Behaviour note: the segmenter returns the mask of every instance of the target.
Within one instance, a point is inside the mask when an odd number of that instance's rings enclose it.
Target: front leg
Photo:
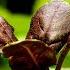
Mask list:
[[[65,46],[66,47],[62,47],[64,48],[60,51],[60,55],[59,58],[57,62],[56,69],[54,70],[61,70],[61,67],[65,58],[68,53],[70,49],[70,34],[67,41],[67,42]]]
[[[48,46],[50,47],[54,50],[56,54],[58,53],[65,44],[65,42],[63,41],[59,41],[61,42],[54,43]]]

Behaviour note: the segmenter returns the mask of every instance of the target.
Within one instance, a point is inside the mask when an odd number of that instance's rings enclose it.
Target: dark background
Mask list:
[[[10,12],[15,13],[21,13],[24,14],[22,13],[27,14],[31,14],[32,13],[32,9],[34,4],[36,0],[0,0],[0,4],[5,6]]]
[[[7,0],[7,9],[14,13],[18,13],[31,14],[32,13],[32,9],[35,2],[35,0]]]

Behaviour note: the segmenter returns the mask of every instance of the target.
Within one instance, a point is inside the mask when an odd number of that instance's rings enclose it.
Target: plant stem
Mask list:
[[[56,65],[56,69],[54,70],[61,70],[61,67],[65,58],[69,51],[70,47],[70,46],[66,44],[65,48],[64,46],[60,53],[60,55]]]

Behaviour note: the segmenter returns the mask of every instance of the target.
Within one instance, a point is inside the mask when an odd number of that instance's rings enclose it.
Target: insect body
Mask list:
[[[56,0],[51,3],[47,5],[45,5],[39,9],[33,17],[31,22],[30,29],[28,33],[27,38],[34,39],[38,39],[45,42],[47,44],[57,50],[59,49],[66,43],[69,36],[70,30],[70,6],[66,4],[62,1],[58,0]]]
[[[62,63],[65,57],[69,50],[70,46],[70,7],[69,5],[64,3],[64,1],[56,0],[51,3],[40,8],[32,18],[29,31],[26,37],[26,39],[27,39],[29,40],[21,41],[19,43],[19,41],[9,44],[5,46],[4,47],[2,50],[4,54],[8,59],[9,57],[9,63],[12,70],[49,70],[49,66],[53,65],[54,64],[56,64],[56,67],[56,70],[60,70]],[[56,62],[56,52],[57,54],[66,43],[66,47],[63,48],[61,55],[58,61],[57,60],[57,65]],[[37,40],[34,40],[35,39]]]

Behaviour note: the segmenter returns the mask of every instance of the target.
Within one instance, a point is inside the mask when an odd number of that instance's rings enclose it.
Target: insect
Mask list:
[[[14,34],[13,35],[14,30],[12,26],[9,24],[8,23],[4,18],[5,17],[0,17],[0,49],[1,47],[1,46],[6,45],[8,43],[9,43],[13,42],[17,40]]]
[[[70,6],[67,4],[62,0],[55,0],[49,4],[46,5],[46,4],[38,10],[34,16],[32,18],[29,31],[28,31],[25,41],[20,41],[20,42],[18,41],[5,46],[4,46],[3,50],[4,56],[5,54],[8,59],[9,57],[9,63],[12,69],[13,70],[29,70],[27,69],[32,70],[49,70],[49,66],[54,65],[52,64],[56,64],[56,56],[58,52],[62,49],[65,44],[66,46],[62,51],[61,55],[58,61],[56,68],[56,70],[60,70],[61,65],[65,56],[69,50],[70,46]],[[37,40],[34,40],[35,39]]]
[[[49,45],[47,46],[54,48],[56,51],[57,53],[62,47],[63,45],[64,47],[65,42],[66,44],[69,39],[70,35],[70,6],[69,5],[64,3],[63,0],[54,0],[54,1],[47,5],[45,5],[39,9],[36,13],[32,18],[30,28],[26,38],[29,39],[37,39],[42,41],[46,43],[47,44]]]

